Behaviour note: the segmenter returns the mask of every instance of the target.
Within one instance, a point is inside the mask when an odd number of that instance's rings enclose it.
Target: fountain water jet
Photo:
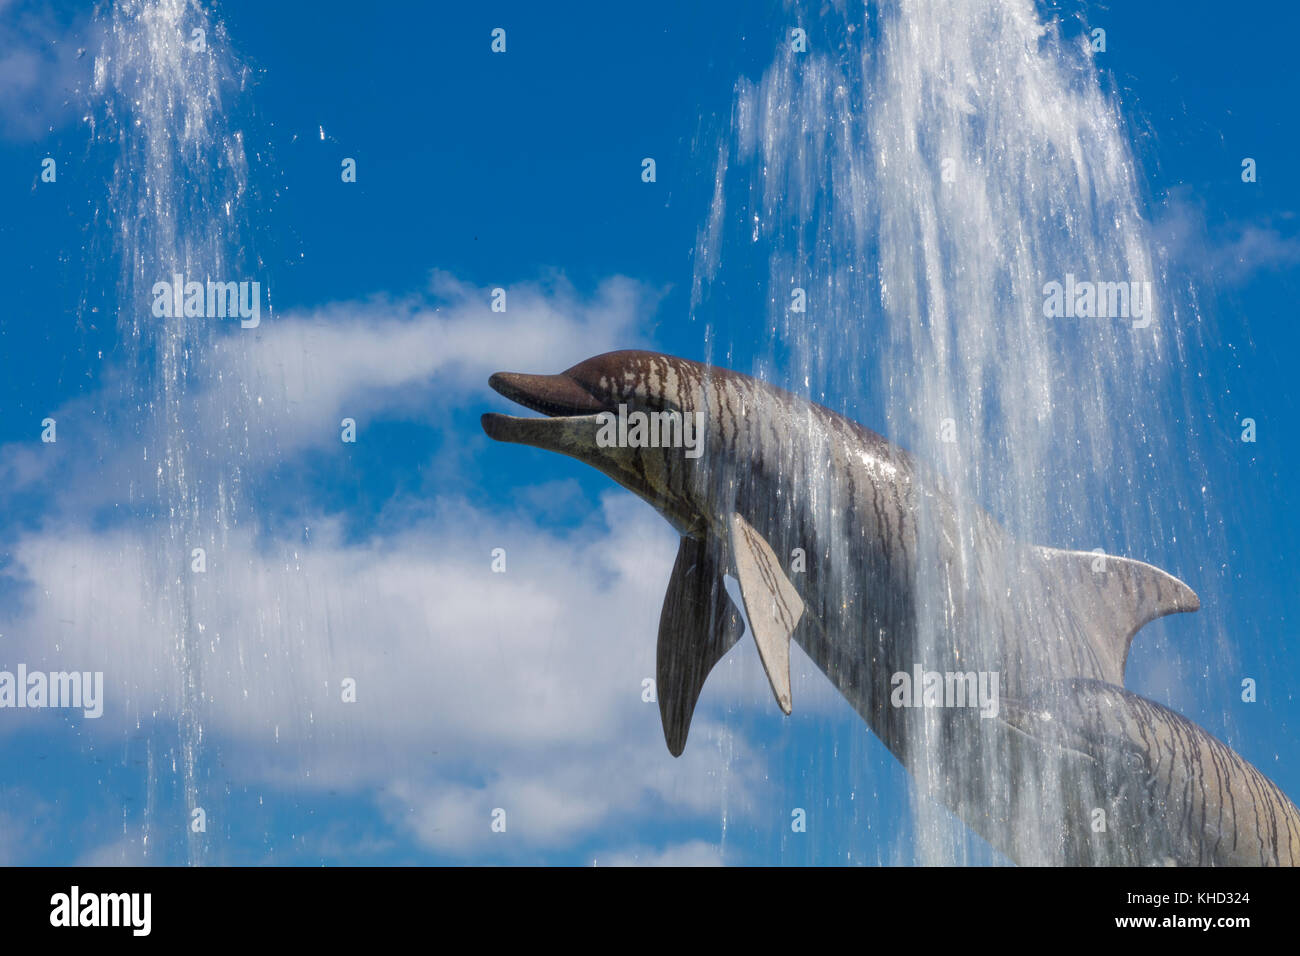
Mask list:
[[[808,52],[796,50],[787,30],[773,62],[758,81],[738,80],[729,127],[720,138],[712,204],[698,238],[692,304],[695,316],[709,318],[722,274],[732,281],[752,268],[766,286],[767,317],[755,371],[853,414],[947,473],[971,505],[985,507],[1022,541],[1142,557],[1201,587],[1220,542],[1205,497],[1205,472],[1182,414],[1203,384],[1181,374],[1182,360],[1201,346],[1201,315],[1185,303],[1162,260],[1144,211],[1139,172],[1118,107],[1104,89],[1088,40],[1072,21],[1047,21],[1031,0],[883,0],[870,4],[789,4],[789,24],[809,31]],[[917,859],[930,864],[970,862],[970,846],[930,796],[952,772],[939,751],[939,725],[930,720],[917,744],[934,756],[911,793]],[[933,595],[915,608],[923,666],[944,657],[953,602],[942,595],[939,528],[923,506],[920,515],[917,593]],[[1141,284],[1155,293],[1147,316],[1047,317],[1047,288],[1075,281]],[[974,511],[958,514],[961,567],[974,567]],[[995,752],[975,775],[995,789],[1014,772]],[[732,366],[725,325],[710,325],[710,360]],[[1220,621],[1209,621],[1218,631],[1219,664],[1230,660]],[[791,305],[801,289],[807,311]]]
[[[149,759],[151,810],[145,817],[145,852],[160,849],[158,836],[175,830],[156,818],[154,790],[176,780],[186,813],[212,805],[204,799],[204,644],[221,638],[207,633],[197,610],[190,564],[193,547],[212,548],[237,521],[242,442],[237,431],[220,446],[194,438],[191,406],[205,376],[204,362],[221,332],[213,319],[178,316],[158,318],[152,309],[155,283],[180,275],[235,280],[244,248],[248,173],[242,134],[230,127],[226,97],[239,89],[244,74],[232,56],[224,30],[195,0],[121,0],[100,13],[101,47],[95,56],[91,123],[96,142],[117,152],[108,193],[102,209],[120,267],[118,327],[129,371],[130,408],[153,487],[132,487],[130,505],[150,515],[160,540],[140,558],[151,573],[156,617],[174,637],[168,681],[173,693],[156,710],[177,720],[175,751]],[[193,865],[204,861],[206,843],[186,819],[187,859]]]

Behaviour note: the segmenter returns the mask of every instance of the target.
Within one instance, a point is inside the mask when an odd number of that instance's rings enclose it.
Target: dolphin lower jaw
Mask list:
[[[639,449],[616,446],[602,447],[595,438],[601,425],[598,414],[557,416],[548,418],[520,417],[487,412],[480,417],[485,434],[494,440],[525,445],[566,455],[598,470],[648,503],[681,534],[702,537],[707,534],[709,523],[700,510],[667,488],[671,482],[661,462],[651,460],[647,453],[660,450]]]
[[[486,413],[481,416],[481,425],[489,437],[498,441],[521,444],[580,457],[587,462],[587,457],[576,453],[588,448],[594,452],[603,450],[597,448],[595,437],[599,425],[595,414],[544,418],[514,416],[496,413]]]
[[[691,505],[689,493],[677,494],[672,489],[682,478],[673,472],[684,465],[689,468],[696,463],[688,458],[681,462],[666,460],[666,456],[683,454],[678,448],[639,447],[610,441],[610,417],[616,414],[615,408],[626,408],[626,399],[603,401],[566,373],[543,375],[502,372],[491,375],[489,385],[501,395],[546,417],[523,417],[490,412],[480,416],[484,432],[494,440],[525,445],[562,454],[594,467],[653,506],[680,534],[701,537],[707,533],[708,522],[700,508]]]
[[[525,445],[566,455],[593,467],[639,494],[649,490],[629,483],[645,468],[638,469],[635,460],[637,449],[615,445],[604,446],[596,439],[600,427],[599,414],[575,415],[557,415],[553,417],[524,417],[485,412],[481,417],[481,424],[486,434],[494,440]]]

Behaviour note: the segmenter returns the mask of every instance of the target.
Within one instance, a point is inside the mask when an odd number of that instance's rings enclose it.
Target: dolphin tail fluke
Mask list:
[[[656,671],[657,693],[666,743],[673,756],[680,756],[684,749],[694,710],[706,679],[713,667],[742,636],[744,628],[741,617],[725,590],[722,570],[709,547],[703,541],[683,536],[665,597],[659,624]]]
[[[1133,637],[1143,625],[1164,615],[1199,610],[1200,603],[1196,593],[1184,583],[1166,572],[1140,561],[1091,552],[1035,547],[1033,551],[1043,570],[1045,590],[1073,612],[1074,619],[1082,623],[1091,649],[1101,664],[1105,681],[1122,686],[1126,662]]]

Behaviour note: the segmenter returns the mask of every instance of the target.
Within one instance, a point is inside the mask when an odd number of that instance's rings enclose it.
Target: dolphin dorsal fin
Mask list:
[[[1200,606],[1199,598],[1191,588],[1165,571],[1140,561],[1093,552],[1034,547],[1033,551],[1043,570],[1046,589],[1071,610],[1101,668],[1101,679],[1121,687],[1132,638],[1140,628],[1159,617],[1172,613],[1196,611]]]
[[[694,711],[703,686],[712,668],[742,638],[744,626],[739,612],[726,592],[721,567],[706,542],[683,536],[665,597],[659,624],[656,670],[657,694],[666,743],[673,756],[680,756],[684,749]]]
[[[749,625],[778,704],[786,715],[792,711],[789,664],[791,636],[803,613],[804,603],[784,572],[769,543],[736,512],[728,516],[732,558]]]

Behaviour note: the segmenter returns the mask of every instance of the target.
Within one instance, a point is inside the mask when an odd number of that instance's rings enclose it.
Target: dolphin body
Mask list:
[[[620,350],[589,359],[557,375],[495,373],[489,382],[497,392],[547,417],[482,416],[489,437],[559,452],[588,463],[650,503],[682,536],[658,625],[657,690],[666,742],[674,757],[683,751],[695,705],[709,671],[745,633],[745,621],[724,590],[724,575],[736,578],[751,633],[780,708],[790,714],[789,643],[795,639],[922,787],[1002,852],[1020,864],[1293,865],[1300,861],[1300,813],[1280,789],[1224,744],[1177,713],[1122,689],[1132,635],[1146,623],[1164,614],[1198,610],[1198,596],[1174,577],[1140,561],[1019,544],[983,509],[960,505],[943,480],[868,428],[750,376],[658,353]],[[995,675],[1001,698],[982,710],[961,703],[962,676]],[[927,685],[922,707],[913,706],[898,674],[944,675],[945,689]],[[701,424],[702,454],[681,447],[693,416]],[[956,701],[938,694],[951,685]]]

